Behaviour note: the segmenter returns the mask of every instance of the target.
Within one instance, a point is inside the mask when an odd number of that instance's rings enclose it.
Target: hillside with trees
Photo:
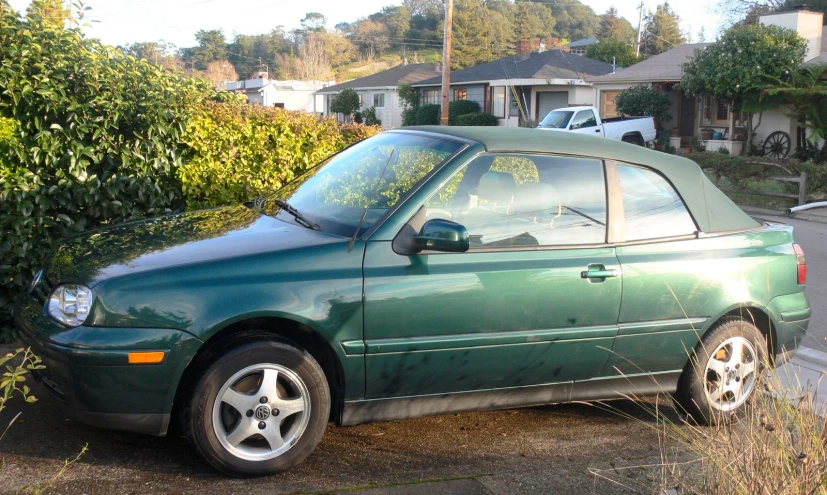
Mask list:
[[[323,13],[309,11],[296,29],[276,25],[269,33],[228,35],[219,29],[202,29],[195,34],[197,45],[180,49],[163,42],[138,42],[122,47],[127,53],[165,67],[174,66],[219,82],[228,74],[236,73],[240,78],[249,78],[262,71],[277,79],[353,79],[397,65],[405,59],[412,63],[441,61],[443,9],[442,0],[404,0],[401,5],[387,6],[367,17],[331,26]],[[614,7],[601,14],[577,0],[557,0],[550,2],[523,0],[455,0],[452,68],[461,69],[513,54],[520,39],[539,39],[554,45],[589,37],[598,37],[602,43],[588,56],[610,62],[616,57],[619,66],[627,66],[638,61],[635,52],[636,26],[618,15]],[[657,53],[685,40],[679,29],[679,20],[666,2],[657,8],[644,28],[655,36],[645,38],[647,55]]]

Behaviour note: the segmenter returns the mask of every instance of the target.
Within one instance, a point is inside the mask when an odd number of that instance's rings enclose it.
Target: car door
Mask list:
[[[623,291],[618,333],[611,356],[604,372],[606,376],[677,371],[683,368],[709,318],[720,311],[720,301],[730,300],[728,294],[741,288],[737,260],[733,260],[731,247],[719,238],[698,238],[696,224],[680,196],[668,180],[652,169],[621,163],[617,165],[618,189],[622,196],[624,227],[623,242],[616,248],[623,275]]]
[[[573,118],[569,128],[571,132],[580,133],[588,135],[603,135],[603,128],[598,125],[596,116],[593,110],[589,109],[585,109],[577,112],[577,113]]]
[[[368,241],[364,265],[364,322],[367,398],[386,398],[569,382],[598,376],[608,358],[616,330],[621,293],[621,284],[614,249],[606,243],[606,188],[602,161],[567,157],[520,155],[482,155],[461,168],[435,192],[393,241]],[[417,232],[423,223],[434,218],[448,219],[466,226],[472,246],[468,252],[401,254],[396,241],[408,231]]]

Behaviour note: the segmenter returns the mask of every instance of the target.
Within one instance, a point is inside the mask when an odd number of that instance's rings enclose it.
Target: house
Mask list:
[[[314,95],[314,92],[330,83],[323,81],[272,80],[267,77],[266,73],[262,73],[260,77],[252,79],[225,83],[225,89],[230,92],[245,94],[250,103],[287,109],[318,113],[322,111],[322,99]]]
[[[375,74],[319,89],[314,94],[322,99],[321,111],[325,115],[331,115],[330,106],[333,97],[345,89],[354,89],[360,97],[360,111],[373,107],[376,111],[376,116],[381,121],[384,128],[398,127],[402,125],[402,115],[403,108],[399,99],[398,89],[401,84],[414,83],[431,78],[442,72],[439,64],[410,64],[406,62],[401,65]]]
[[[690,60],[696,51],[704,49],[709,43],[697,43],[681,45],[629,67],[620,72],[592,77],[587,80],[594,86],[594,99],[603,118],[617,116],[614,99],[621,90],[637,85],[652,85],[669,95],[672,100],[671,113],[673,117],[671,121],[660,123],[666,128],[677,128],[681,137],[672,137],[672,145],[676,147],[689,145],[692,137],[700,136],[702,129],[726,133],[726,139],[711,143],[718,148],[723,148],[734,154],[740,154],[743,144],[747,116],[746,112],[734,110],[725,103],[710,97],[696,98],[687,95],[675,88],[682,76],[682,65]],[[776,25],[793,29],[808,42],[807,63],[827,63],[827,27],[822,26],[823,14],[802,10],[760,16],[761,24]],[[796,122],[785,107],[764,112],[754,140],[756,145],[776,131],[783,131],[790,139],[790,154],[796,149]]]
[[[581,55],[585,55],[586,50],[588,46],[592,45],[598,42],[598,39],[595,37],[591,37],[573,41],[564,45],[572,54]]]
[[[540,121],[550,112],[558,108],[574,105],[593,105],[594,92],[587,78],[613,73],[612,65],[561,50],[555,50],[528,52],[528,40],[523,40],[519,45],[517,54],[451,73],[451,91],[449,96],[451,100],[473,100],[480,104],[483,111],[493,114],[499,119],[499,125],[515,127],[526,121]],[[441,104],[441,77],[435,77],[413,84],[420,90],[421,102],[425,104]]]

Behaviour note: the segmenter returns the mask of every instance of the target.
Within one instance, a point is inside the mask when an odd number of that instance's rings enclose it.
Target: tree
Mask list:
[[[746,150],[750,150],[755,129],[760,125],[763,109],[749,105],[759,101],[759,94],[769,78],[782,79],[801,65],[806,53],[806,41],[793,30],[772,25],[755,25],[728,29],[719,40],[702,50],[697,50],[689,62],[683,64],[683,75],[679,85],[682,90],[691,96],[711,96],[728,104],[731,109],[743,108],[748,112]],[[753,114],[757,110],[759,114],[758,125],[753,126]],[[729,134],[734,135],[734,123],[731,118]]]
[[[62,0],[33,0],[27,9],[27,17],[37,16],[41,17],[45,24],[60,28],[65,27],[66,23],[71,17],[71,11],[66,2]]]
[[[320,35],[323,33],[311,32],[303,41],[299,48],[299,57],[302,63],[302,71],[299,78],[306,80],[327,80],[332,74],[332,68],[324,44],[324,38]]]
[[[624,18],[618,16],[616,7],[610,7],[606,13],[601,15],[599,28],[596,34],[598,39],[602,40],[608,38],[612,38],[627,42],[632,42],[635,38],[635,31],[630,22]]]
[[[456,0],[454,4],[453,21],[453,32],[451,66],[453,70],[459,70],[496,59],[498,55],[494,50],[494,40],[490,21],[491,13],[482,0]]]
[[[700,43],[705,43],[706,41],[706,34],[704,26],[702,26],[699,30],[697,34],[697,41]]]
[[[554,31],[556,21],[552,14],[552,10],[544,4],[527,1],[522,1],[518,0],[513,6],[514,12],[513,28],[516,35],[516,40],[523,39],[532,39],[536,37],[545,38],[549,37]]]
[[[212,30],[200,30],[196,32],[195,37],[199,45],[192,50],[192,56],[195,67],[201,70],[206,70],[208,63],[227,59],[226,41],[222,30],[218,29]]]
[[[577,40],[594,36],[597,32],[601,21],[592,8],[587,6],[576,0],[555,0],[552,4],[553,13],[556,19],[556,24],[555,29],[557,37],[572,40]]]
[[[420,103],[418,90],[413,87],[411,83],[404,83],[399,86],[398,92],[401,108],[402,106],[402,126],[409,126],[416,125],[416,118]]]
[[[142,59],[154,64],[167,68],[177,68],[181,67],[181,61],[175,45],[162,40],[157,42],[138,42],[125,45],[119,48],[127,55],[132,56],[140,60]]]
[[[381,56],[389,47],[389,33],[387,28],[384,24],[368,19],[364,19],[357,22],[354,27],[352,39],[359,48],[360,52],[367,60],[371,60],[377,56]]]
[[[400,40],[404,38],[410,28],[411,18],[411,13],[405,5],[400,6],[389,6],[383,7],[381,11],[370,16],[371,20],[384,24],[387,29],[390,36],[396,40]]]
[[[685,39],[680,28],[680,18],[671,8],[667,1],[664,4],[657,6],[655,13],[651,15],[645,26],[644,47],[644,53],[651,55],[659,54],[684,43]]]
[[[316,32],[324,30],[327,23],[326,17],[322,14],[318,12],[311,12],[306,14],[304,18],[300,22],[302,27],[304,31],[309,32]]]
[[[350,116],[360,108],[359,96],[356,91],[350,88],[346,88],[332,98],[330,106],[330,110],[336,113],[340,113],[346,116]]]
[[[239,78],[235,69],[228,60],[223,60],[221,61],[213,61],[208,64],[203,76],[214,87],[218,87],[229,81],[237,81]]]
[[[651,86],[637,85],[639,86],[633,86],[622,91],[616,96],[615,101],[618,114],[626,116],[649,116],[654,118],[660,123],[668,122],[672,120],[672,116],[670,112],[671,100],[666,94]]]
[[[588,46],[585,53],[586,57],[603,61],[610,64],[614,61],[618,67],[628,67],[637,63],[639,59],[631,42],[612,37],[601,38],[597,43]]]

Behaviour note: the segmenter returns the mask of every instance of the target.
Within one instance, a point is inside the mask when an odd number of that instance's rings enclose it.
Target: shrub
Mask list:
[[[472,113],[470,114],[460,115],[457,119],[456,125],[465,126],[498,126],[498,118],[492,114],[484,113]]]
[[[626,116],[648,116],[653,117],[662,123],[670,121],[673,117],[669,111],[671,106],[671,99],[664,93],[651,86],[646,86],[641,85],[628,88],[620,92],[616,97],[615,101],[617,108],[617,112]]]
[[[360,107],[359,96],[356,91],[350,88],[346,88],[332,98],[330,105],[330,110],[333,112],[340,113],[346,115],[350,115],[357,111]]]
[[[457,118],[463,115],[477,113],[481,111],[480,105],[477,102],[469,100],[456,100],[449,103],[449,125],[461,125],[457,123]]]
[[[320,119],[312,114],[232,102],[234,103],[209,103],[202,106],[186,130],[182,140],[192,149],[192,157],[178,172],[189,208],[210,207],[246,201],[258,195],[273,192],[327,157],[348,145],[377,133],[382,129],[356,124],[337,124],[334,118]]]
[[[403,107],[402,116],[402,126],[411,126],[417,124],[417,113],[420,105],[419,100],[419,94],[418,89],[414,88],[411,83],[404,83],[399,86],[398,92],[401,105]]]
[[[0,249],[0,328],[9,329],[11,303],[18,292],[25,287],[60,238],[90,228],[183,208],[184,200],[176,171],[190,152],[180,139],[191,118],[193,108],[216,94],[204,81],[180,77],[93,40],[86,40],[79,31],[52,27],[36,16],[24,21],[0,0],[0,115],[4,131],[0,144],[0,228],[3,234]]]
[[[441,106],[437,104],[428,104],[420,107],[417,112],[416,125],[439,125],[441,116]]]
[[[363,123],[363,116],[361,112],[357,111],[353,113],[353,122],[359,124]]]
[[[376,111],[375,106],[367,109],[363,112],[364,124],[370,126],[381,126],[382,122],[378,119],[376,115]]]

